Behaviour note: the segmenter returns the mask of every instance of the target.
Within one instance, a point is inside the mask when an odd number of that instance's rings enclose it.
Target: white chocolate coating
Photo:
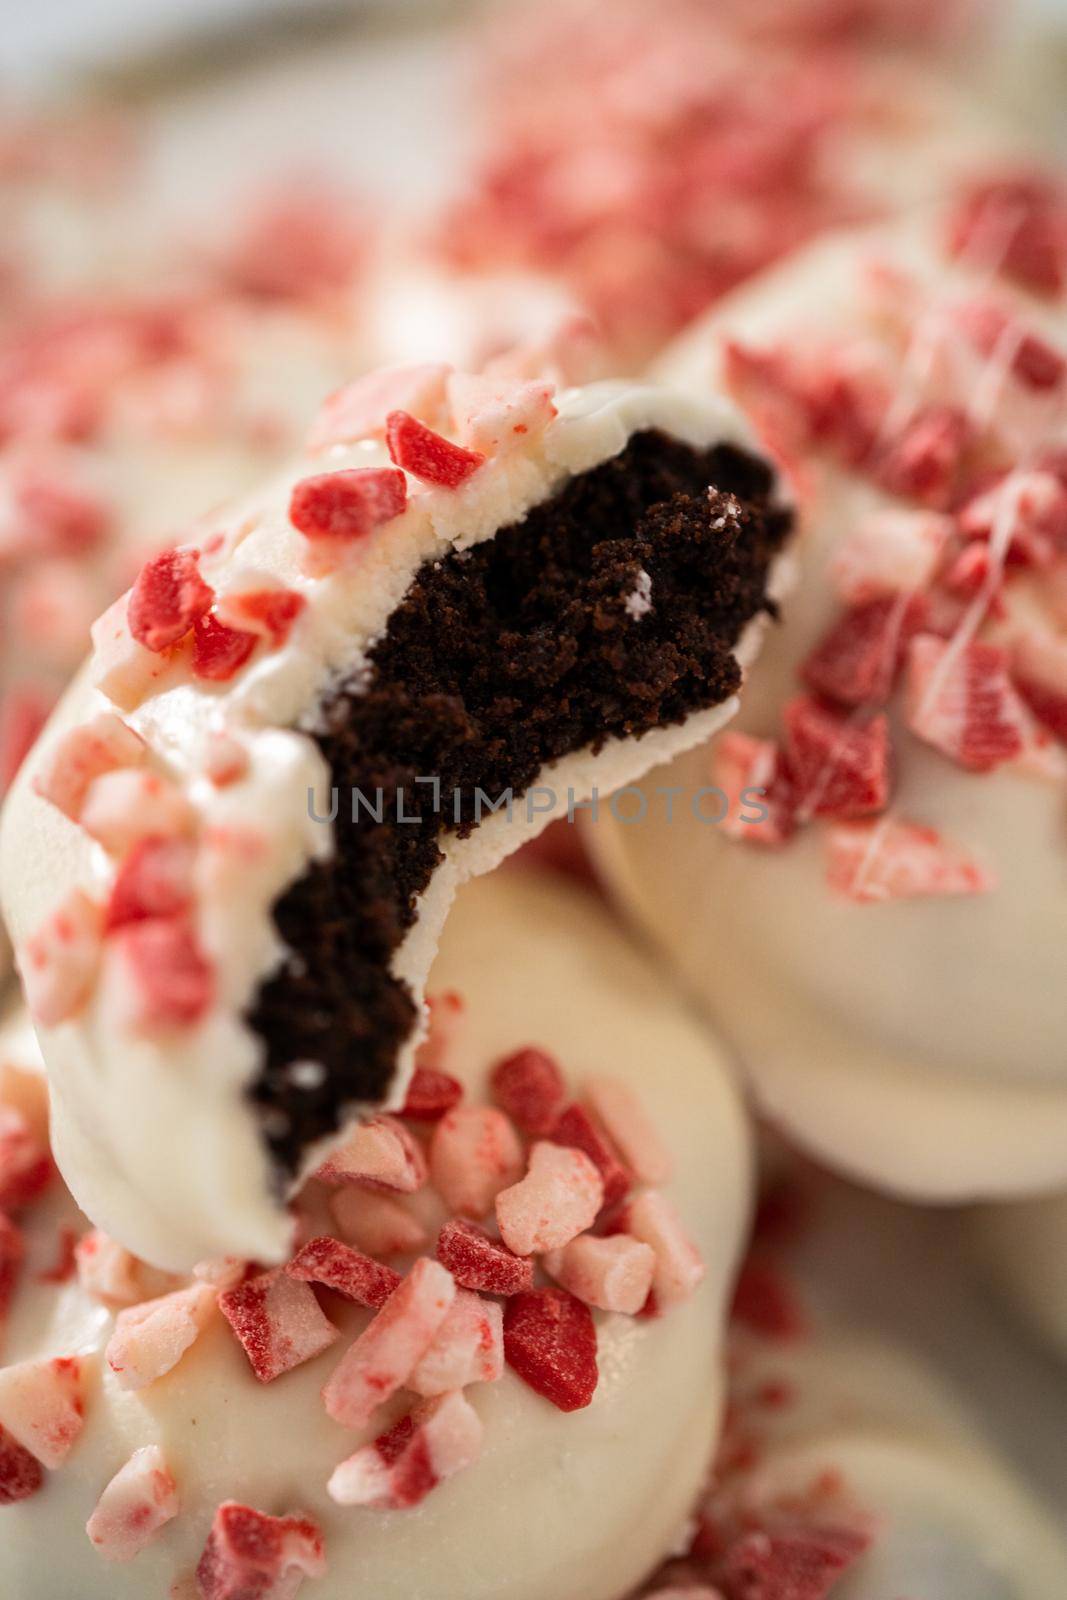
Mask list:
[[[902,730],[900,694],[889,705],[895,768],[892,812],[931,827],[995,871],[998,887],[984,895],[863,905],[833,897],[827,888],[821,828],[805,829],[782,850],[734,843],[713,825],[697,822],[683,798],[672,823],[653,796],[657,785],[682,785],[686,792],[713,781],[708,751],[695,751],[647,779],[651,820],[627,827],[604,818],[588,835],[611,887],[666,954],[736,1047],[766,1114],[822,1160],[852,1176],[913,1197],[936,1201],[1037,1192],[1067,1182],[1067,1075],[1061,1043],[1067,1014],[1058,954],[1067,908],[1067,841],[1062,777],[1036,776],[1009,765],[975,776]],[[930,299],[975,290],[976,281],[942,263],[932,246],[927,220],[908,231],[825,241],[729,303],[681,341],[663,362],[664,374],[698,392],[719,382],[724,337],[762,345],[823,329],[833,333],[860,325],[860,263],[871,257],[905,265]],[[746,688],[739,729],[774,738],[782,703],[801,689],[796,669],[841,610],[825,574],[827,560],[864,514],[890,502],[865,480],[815,462],[796,547],[801,579]],[[1064,317],[997,288],[997,296],[1063,347]]]
[[[329,1565],[328,1576],[306,1585],[307,1600],[500,1600],[620,1600],[672,1546],[697,1494],[717,1430],[722,1397],[720,1361],[724,1304],[749,1212],[751,1157],[745,1117],[719,1052],[590,898],[511,869],[464,890],[449,922],[431,986],[459,990],[468,1000],[463,1041],[448,1067],[475,1082],[494,1059],[524,1043],[539,1042],[556,1054],[572,1084],[605,1067],[638,1090],[676,1162],[668,1189],[707,1264],[707,1275],[692,1299],[654,1321],[597,1313],[601,1381],[590,1408],[565,1416],[507,1372],[499,1383],[466,1391],[486,1426],[483,1457],[408,1513],[339,1508],[324,1493],[329,1472],[366,1436],[347,1433],[326,1417],[318,1393],[344,1345],[262,1387],[227,1325],[218,1317],[172,1373],[139,1393],[122,1392],[106,1367],[90,1389],[85,1432],[38,1496],[0,1511],[0,1590],[30,1600],[77,1594],[80,1600],[139,1600],[160,1594],[196,1564],[217,1503],[230,1496],[276,1515],[300,1508],[322,1522]],[[102,1488],[134,1448],[158,1442],[178,1483],[181,1513],[129,1567],[106,1565],[92,1550],[83,1527]],[[28,1279],[18,1294],[3,1358],[103,1348],[113,1319],[75,1285],[46,1289]],[[350,1335],[367,1315],[352,1308],[344,1325]]]
[[[1013,1312],[1055,1353],[1067,1360],[1067,1195],[1056,1196],[981,1208],[973,1222],[976,1251],[981,1266]]]
[[[232,1254],[270,1262],[286,1255],[289,1220],[270,1190],[266,1151],[241,1091],[256,1073],[261,1044],[242,1019],[243,1009],[282,956],[270,906],[312,859],[330,854],[333,831],[309,815],[328,816],[326,767],[314,741],[293,728],[313,712],[330,675],[356,673],[418,569],[447,551],[481,542],[552,494],[567,477],[618,454],[634,431],[655,426],[698,447],[719,440],[749,441],[749,433],[734,410],[647,385],[598,384],[560,396],[558,416],[521,446],[488,461],[461,490],[413,494],[404,513],[361,546],[358,559],[318,580],[303,571],[303,540],[287,519],[290,488],[310,471],[388,463],[384,445],[369,440],[303,461],[224,521],[225,548],[201,561],[205,579],[221,590],[234,572],[254,570],[303,593],[308,606],[290,640],[225,687],[166,677],[129,718],[196,805],[204,828],[253,832],[258,862],[202,874],[197,933],[217,972],[218,1000],[195,1027],[163,1036],[132,1038],[118,1031],[105,984],[75,1019],[40,1034],[53,1087],[54,1147],[68,1183],[88,1215],[142,1258],[185,1271],[205,1255]],[[16,949],[74,884],[103,889],[112,869],[87,836],[32,791],[33,760],[23,771],[4,814],[0,845],[6,911]],[[518,802],[512,820],[498,811],[464,840],[446,839],[445,857],[419,901],[417,921],[394,957],[393,971],[409,984],[418,1003],[455,887],[491,867],[543,828],[551,815]],[[611,739],[596,756],[583,751],[544,770],[537,781],[578,802],[598,786],[605,794],[714,731],[737,709],[732,700],[640,739]],[[248,776],[220,791],[197,772],[206,739],[219,726],[239,735],[251,758]],[[69,693],[42,744],[103,708],[105,700],[84,674]],[[417,1039],[402,1051],[391,1101],[402,1100]],[[763,630],[757,620],[739,643],[738,658],[750,660]]]
[[[1052,1516],[983,1437],[974,1422],[936,1373],[902,1348],[874,1335],[845,1335],[834,1328],[796,1343],[744,1342],[746,1360],[734,1399],[742,1404],[766,1382],[784,1383],[793,1398],[780,1407],[761,1411],[759,1459],[742,1490],[745,1503],[760,1507],[783,1495],[802,1494],[826,1471],[841,1475],[847,1496],[874,1519],[872,1547],[834,1588],[834,1600],[894,1600],[911,1595],[939,1600],[1057,1600],[1067,1579],[1067,1543]]]

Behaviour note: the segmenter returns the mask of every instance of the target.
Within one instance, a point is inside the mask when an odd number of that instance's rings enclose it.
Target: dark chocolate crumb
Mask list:
[[[738,688],[740,673],[732,651],[747,622],[770,606],[765,593],[768,568],[789,530],[789,514],[770,504],[773,477],[763,462],[729,445],[699,451],[655,431],[634,437],[619,457],[568,481],[553,499],[470,551],[454,553],[419,572],[371,656],[371,678],[334,689],[323,703],[317,740],[341,797],[332,859],[315,865],[275,903],[275,923],[292,956],[261,988],[248,1019],[265,1044],[265,1063],[250,1092],[283,1177],[295,1171],[308,1144],[336,1129],[353,1103],[380,1101],[388,1087],[398,1050],[416,1021],[410,991],[387,968],[414,918],[416,901],[439,861],[442,835],[472,831],[476,790],[495,799],[510,787],[517,801],[547,763],[581,750],[679,722],[693,711],[720,703]],[[351,820],[351,791],[384,798],[384,822],[363,810]],[[650,609],[637,620],[626,607],[644,572],[650,581]],[[449,804],[437,811],[431,789],[414,779],[436,774]],[[291,1073],[296,1061],[322,1063],[325,1075]],[[397,794],[403,788],[403,812],[419,823],[397,823]],[[455,789],[464,795],[458,822],[449,803]]]

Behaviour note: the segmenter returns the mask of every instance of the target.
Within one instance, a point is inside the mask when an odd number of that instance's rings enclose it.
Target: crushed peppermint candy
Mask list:
[[[402,513],[408,501],[405,475],[395,468],[360,468],[318,475],[301,480],[292,490],[288,515],[294,527],[308,540],[348,545],[361,540]]]
[[[428,485],[453,490],[459,488],[484,464],[486,457],[482,452],[466,448],[435,432],[402,408],[389,413],[386,422],[386,441],[390,456],[397,466]]]
[[[483,1426],[476,1412],[460,1392],[452,1391],[430,1400],[399,1420],[391,1429],[340,1464],[329,1479],[328,1494],[340,1505],[365,1505],[377,1509],[406,1510],[420,1503],[439,1483],[472,1465],[482,1450]]]
[[[108,1364],[125,1390],[139,1390],[155,1382],[173,1369],[199,1336],[214,1311],[218,1297],[217,1291],[211,1284],[197,1283],[155,1299],[121,1310],[105,1352]]]
[[[327,1567],[323,1536],[317,1523],[305,1516],[275,1517],[229,1500],[217,1509],[207,1542],[196,1571],[198,1600],[294,1600],[303,1578],[323,1577]]]
[[[496,1198],[496,1218],[504,1244],[517,1255],[526,1256],[559,1249],[592,1225],[604,1202],[604,1186],[596,1166],[582,1150],[540,1140],[532,1146],[527,1174],[519,1183],[500,1192]]]
[[[158,1445],[149,1445],[136,1450],[105,1487],[86,1526],[87,1535],[99,1554],[109,1562],[123,1563],[133,1560],[179,1512],[179,1500],[175,1480]]]
[[[218,1306],[243,1347],[256,1378],[264,1385],[327,1350],[340,1336],[339,1331],[324,1314],[309,1284],[299,1272],[288,1273],[278,1269],[250,1279],[218,1296]]]
[[[318,1236],[305,1243],[284,1269],[291,1278],[322,1285],[363,1306],[379,1309],[401,1283],[401,1275],[392,1268],[329,1236]],[[222,1309],[227,1315],[226,1304],[222,1302]]]
[[[84,1426],[87,1375],[85,1359],[77,1357],[30,1360],[0,1368],[0,1429],[50,1471],[58,1468],[73,1447]]]
[[[589,1307],[564,1289],[535,1289],[508,1299],[504,1313],[504,1340],[506,1363],[533,1389],[562,1411],[570,1412],[590,1405],[599,1381],[596,1328]]]
[[[215,594],[201,576],[199,569],[199,552],[195,550],[171,550],[145,563],[130,593],[127,608],[129,630],[135,640],[153,653],[163,652],[183,639],[210,609]]]
[[[508,1117],[494,1107],[460,1105],[446,1114],[435,1126],[429,1149],[430,1176],[434,1186],[452,1211],[470,1220],[480,1220],[489,1214],[499,1193],[519,1181],[525,1165],[522,1147],[516,1130]]]
[[[357,1429],[365,1426],[376,1410],[406,1383],[432,1344],[455,1299],[456,1289],[450,1274],[437,1262],[424,1257],[419,1258],[397,1289],[349,1349],[323,1388],[322,1395],[328,1415],[343,1427]]]
[[[892,900],[982,894],[994,889],[997,881],[990,871],[961,848],[947,842],[935,829],[896,818],[885,818],[874,822],[834,825],[827,835],[827,882],[832,891],[859,904],[873,904]]]

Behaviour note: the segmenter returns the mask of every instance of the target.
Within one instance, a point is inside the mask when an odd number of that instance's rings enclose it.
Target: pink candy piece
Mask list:
[[[420,1257],[402,1283],[346,1353],[321,1392],[328,1415],[342,1426],[354,1429],[364,1427],[378,1407],[405,1384],[435,1338],[455,1298],[455,1285],[449,1273],[437,1262]]]
[[[610,1207],[622,1200],[632,1187],[633,1177],[620,1158],[604,1129],[586,1106],[576,1102],[566,1108],[558,1119],[551,1133],[552,1140],[555,1144],[580,1150],[588,1157],[599,1173],[603,1188],[603,1204]]]
[[[315,452],[373,437],[384,437],[387,416],[394,410],[403,410],[434,426],[440,422],[445,406],[446,380],[451,369],[444,364],[428,363],[417,365],[388,367],[368,374],[336,391],[327,398],[312,425],[308,438],[309,449]]]
[[[995,646],[972,641],[961,648],[933,635],[921,634],[911,642],[907,671],[907,720],[909,728],[919,737],[970,771],[985,772],[1022,754],[1031,737],[1032,724],[1027,709],[1009,682],[1007,652]]]
[[[79,889],[74,889],[27,941],[17,957],[26,1000],[34,1019],[49,1028],[75,1015],[86,1002],[94,984],[100,959],[104,917],[103,909]]]
[[[389,413],[386,423],[386,440],[391,458],[398,466],[429,485],[449,489],[456,489],[469,479],[485,462],[484,455],[453,443],[442,435],[433,431],[403,409],[396,409]]]
[[[407,490],[403,473],[394,468],[358,468],[309,477],[297,483],[291,494],[289,516],[294,527],[307,539],[342,544],[357,542],[400,515],[407,505]]]
[[[298,1275],[275,1270],[251,1279],[218,1296],[219,1307],[242,1345],[255,1374],[261,1383],[269,1383],[304,1362],[315,1358],[335,1342],[340,1333],[324,1314],[307,1282],[298,1281]]]
[[[879,822],[834,826],[828,832],[827,880],[832,890],[859,904],[871,904],[895,899],[980,894],[996,887],[992,874],[962,850],[946,842],[936,830],[903,821],[885,819]]]
[[[457,1283],[463,1287],[497,1295],[508,1296],[533,1288],[533,1264],[529,1259],[518,1256],[472,1223],[457,1219],[446,1224],[439,1233],[436,1251],[438,1259],[448,1268]]]
[[[463,1096],[463,1086],[458,1080],[446,1073],[423,1066],[416,1066],[400,1115],[407,1119],[422,1122],[432,1122],[437,1121],[460,1102]]]
[[[117,984],[116,1004],[127,1027],[136,1032],[151,1033],[163,1029],[191,1027],[199,1021],[210,1007],[215,993],[214,970],[199,946],[194,931],[179,918],[149,918],[122,926],[109,940],[109,974],[114,972]]]
[[[955,406],[932,404],[919,410],[889,443],[882,458],[878,474],[879,480],[890,493],[915,500],[926,506],[939,509],[950,503],[968,450],[973,442],[974,427],[963,410]]]
[[[427,1230],[402,1200],[354,1186],[343,1188],[330,1198],[330,1208],[341,1232],[345,1238],[369,1255],[376,1257],[411,1254],[423,1249],[428,1240]]]
[[[29,1498],[42,1488],[44,1480],[44,1470],[38,1460],[0,1426],[0,1506],[16,1503]]]
[[[520,1177],[524,1166],[522,1146],[511,1122],[503,1113],[493,1108],[459,1106],[445,1115],[435,1127],[429,1150],[431,1180],[452,1213],[474,1220],[482,1218],[491,1211],[497,1195]]]
[[[450,1053],[455,1047],[461,1032],[465,1009],[465,1003],[461,995],[454,991],[445,991],[426,998],[428,1017],[428,1030],[416,1053],[416,1068],[440,1072],[446,1067]]]
[[[208,681],[229,682],[245,664],[256,648],[261,634],[257,631],[245,631],[227,626],[213,613],[197,620],[193,631],[192,670],[195,677]]]
[[[76,1242],[74,1254],[78,1278],[83,1290],[111,1306],[132,1306],[144,1299],[139,1280],[137,1258],[101,1230],[92,1230]]]
[[[0,1103],[0,1206],[18,1208],[35,1200],[49,1184],[54,1172],[47,1142],[33,1127],[25,1114],[14,1106]]]
[[[1067,487],[1052,470],[1016,471],[992,487],[976,494],[961,508],[958,518],[961,531],[970,538],[1005,542],[1012,559],[1040,568],[1048,567],[1067,547]]]
[[[262,587],[231,591],[219,596],[216,607],[216,617],[227,627],[248,634],[261,635],[274,650],[285,644],[297,620],[306,608],[307,600],[299,592],[276,585],[269,585],[264,581]]]
[[[888,722],[883,714],[861,723],[839,716],[806,697],[796,697],[783,710],[787,756],[798,794],[798,809],[805,814],[850,819],[882,810],[888,804],[890,783]]]
[[[666,1182],[672,1175],[673,1163],[670,1153],[638,1093],[622,1081],[607,1074],[595,1074],[586,1078],[584,1088],[587,1100],[634,1177],[643,1183],[658,1184]]]
[[[80,1434],[84,1424],[85,1374],[83,1364],[77,1357],[26,1361],[0,1369],[0,1427],[50,1471],[60,1466]]]
[[[150,1445],[137,1450],[105,1487],[86,1526],[88,1537],[103,1559],[118,1563],[130,1562],[149,1544],[163,1527],[179,1513],[179,1501],[175,1481],[158,1446]]]
[[[1042,724],[1060,740],[1067,743],[1067,639],[1049,633],[1032,630],[1022,635],[1012,646],[1011,669],[1015,685],[1026,704]]]
[[[851,606],[923,589],[930,582],[947,541],[953,531],[952,519],[938,513],[889,509],[873,513],[837,547],[826,572],[842,601]]]
[[[170,654],[150,651],[132,637],[126,620],[127,596],[122,596],[98,618],[91,628],[93,651],[92,679],[95,684],[114,704],[127,711],[133,710],[171,668]]]
[[[689,1298],[705,1275],[706,1267],[698,1251],[686,1233],[675,1206],[666,1196],[656,1190],[648,1190],[631,1199],[618,1223],[620,1230],[650,1247],[654,1254],[653,1292],[657,1308],[662,1311]]]
[[[866,1551],[871,1543],[869,1534],[849,1529],[800,1528],[794,1530],[774,1531],[752,1530],[732,1545],[722,1560],[722,1575],[727,1594],[750,1600],[777,1600],[780,1595],[792,1600],[827,1600],[840,1581]]]
[[[216,1305],[217,1291],[210,1285],[196,1284],[120,1311],[105,1353],[109,1365],[116,1374],[121,1388],[138,1391],[161,1378],[177,1364],[205,1327]]]
[[[329,1495],[339,1504],[398,1510],[416,1506],[441,1482],[473,1464],[481,1452],[483,1430],[480,1418],[461,1393],[452,1391],[419,1406],[371,1444],[364,1446],[336,1468],[327,1485]]]
[[[356,1183],[377,1189],[408,1194],[418,1191],[427,1181],[428,1169],[421,1147],[410,1132],[395,1117],[380,1115],[359,1124],[317,1170],[316,1175],[320,1181],[332,1184]]]
[[[291,1278],[322,1284],[363,1306],[379,1309],[401,1283],[401,1275],[389,1267],[329,1236],[318,1236],[308,1241],[284,1269]]]
[[[650,1246],[624,1234],[602,1238],[589,1234],[583,1234],[558,1251],[550,1252],[544,1259],[545,1269],[567,1290],[588,1305],[602,1310],[636,1315],[646,1303],[651,1288],[657,1258]]]
[[[735,732],[725,732],[715,741],[712,752],[712,780],[727,796],[727,813],[719,826],[727,837],[749,844],[773,848],[785,845],[796,831],[795,793],[780,749],[776,743]]]
[[[522,382],[499,377],[487,377],[455,372],[448,379],[448,397],[460,443],[485,456],[494,454],[543,432],[557,414],[552,398],[554,391],[552,384],[542,381]]]
[[[995,270],[1039,293],[1058,294],[1067,282],[1067,199],[1059,185],[1043,174],[1023,172],[996,176],[976,182],[960,202],[950,223],[948,243],[951,254],[963,256],[977,270]]]
[[[0,1210],[0,1329],[11,1307],[25,1255],[25,1242],[22,1232],[8,1216]]]
[[[800,667],[802,681],[818,695],[847,707],[873,707],[885,704],[892,694],[911,638],[924,624],[927,607],[922,597],[895,596],[871,600],[848,609],[822,637]]]
[[[274,1517],[229,1500],[218,1507],[196,1574],[198,1600],[294,1600],[304,1577],[313,1578],[324,1576],[327,1567],[322,1531],[312,1519],[300,1516]]]
[[[138,766],[145,760],[146,748],[143,740],[114,713],[104,711],[85,724],[71,729],[51,747],[34,776],[33,789],[75,822],[79,820],[86,795],[95,779],[110,771]]]
[[[436,1396],[474,1384],[496,1382],[504,1375],[503,1312],[501,1305],[464,1289],[458,1289],[451,1307],[434,1340],[407,1380],[406,1387],[424,1397]]]
[[[532,1045],[512,1053],[493,1067],[490,1077],[490,1088],[494,1099],[521,1130],[531,1137],[543,1137],[550,1133],[563,1109],[566,1098],[566,1089],[562,1073],[555,1059],[547,1052]]]
[[[123,768],[102,774],[91,783],[82,806],[80,820],[85,830],[112,854],[120,856],[145,837],[167,838],[185,835],[192,831],[196,818],[194,810],[179,788],[167,778],[143,769]]]
[[[147,649],[157,653],[166,650],[184,637],[210,608],[214,597],[212,589],[200,577],[198,552],[194,550],[171,550],[145,563],[130,592],[127,610],[129,630],[133,638]]]
[[[526,1256],[560,1248],[592,1225],[604,1202],[604,1186],[595,1164],[583,1151],[540,1140],[531,1150],[528,1173],[518,1184],[501,1192],[496,1199],[496,1214],[502,1240],[516,1255]]]
[[[565,1413],[586,1407],[591,1402],[599,1381],[596,1328],[589,1307],[565,1290],[550,1288],[523,1293],[507,1301],[504,1314],[505,1360],[529,1386]]]
[[[107,905],[105,924],[108,931],[126,924],[152,917],[172,917],[188,909],[193,897],[193,871],[195,860],[195,848],[189,839],[146,838],[137,843],[120,864]]]

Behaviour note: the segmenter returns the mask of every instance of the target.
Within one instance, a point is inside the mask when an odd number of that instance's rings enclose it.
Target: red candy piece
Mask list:
[[[883,810],[889,800],[889,731],[886,716],[878,715],[862,726],[844,718],[807,698],[797,697],[784,708],[786,751],[798,794],[798,810],[803,814],[851,819]]]
[[[190,1027],[202,1017],[214,998],[214,973],[191,928],[177,918],[152,917],[123,927],[110,942],[119,956],[132,987],[130,997],[130,1021],[136,1028]]]
[[[218,1509],[195,1576],[200,1600],[294,1600],[303,1577],[320,1577],[327,1571],[322,1532],[312,1519],[295,1516],[276,1518],[232,1501],[223,1503]]]
[[[965,256],[969,264],[980,270],[991,268],[1037,292],[1058,295],[1067,281],[1067,196],[1059,185],[1037,173],[1004,174],[978,183],[964,196],[949,225],[949,247],[952,254]]]
[[[235,676],[253,652],[258,642],[258,635],[228,627],[211,614],[198,619],[194,628],[192,665],[194,674],[200,678],[213,681],[228,681]]]
[[[775,1532],[753,1531],[743,1536],[727,1552],[718,1578],[729,1600],[826,1600],[842,1577],[870,1547],[870,1536],[863,1532],[844,1528],[804,1528],[793,1531]]]
[[[599,1172],[604,1188],[603,1204],[606,1208],[615,1205],[629,1193],[633,1183],[633,1178],[599,1124],[585,1107],[576,1102],[566,1108],[556,1121],[550,1136],[555,1144],[578,1149],[587,1155]]]
[[[296,591],[282,588],[264,588],[220,596],[218,610],[226,624],[238,630],[260,635],[268,639],[272,648],[280,648],[286,641],[297,619],[305,609],[307,603],[305,597]]]
[[[427,1122],[437,1121],[460,1102],[463,1096],[463,1085],[450,1075],[432,1068],[416,1066],[400,1116],[411,1120]]]
[[[727,732],[714,742],[712,760],[712,780],[727,796],[728,810],[720,825],[725,836],[751,844],[772,848],[785,845],[797,830],[794,787],[782,752],[773,741],[757,739],[741,733]]]
[[[171,550],[163,553],[144,565],[130,593],[127,609],[128,626],[133,637],[151,652],[162,652],[181,640],[208,611],[214,599],[214,592],[201,578],[198,565],[199,556],[196,550]]]
[[[932,404],[919,410],[888,445],[881,459],[878,474],[879,480],[889,492],[934,507],[942,507],[950,502],[966,452],[972,441],[973,427],[966,413],[958,407]]]
[[[598,1384],[597,1335],[590,1308],[565,1290],[552,1288],[529,1291],[508,1299],[504,1314],[505,1359],[522,1380],[565,1413],[589,1406]]]
[[[837,825],[828,832],[827,882],[832,890],[857,903],[868,904],[894,899],[984,893],[996,886],[991,873],[957,847],[950,845],[932,828],[886,818],[875,822]]]
[[[353,1429],[363,1428],[375,1411],[405,1384],[430,1347],[455,1300],[456,1288],[452,1278],[439,1263],[424,1257],[418,1259],[389,1300],[350,1347],[323,1388],[322,1397],[328,1415],[342,1426]]]
[[[256,1377],[263,1383],[268,1383],[327,1349],[339,1336],[339,1332],[325,1316],[307,1282],[301,1282],[296,1274],[288,1276],[276,1270],[258,1276],[220,1295],[218,1305],[245,1350]]]
[[[404,474],[394,468],[361,468],[311,476],[298,482],[291,493],[289,516],[294,527],[309,540],[326,540],[350,543],[365,537],[403,512],[408,501]]]
[[[46,1143],[32,1127],[24,1114],[13,1106],[0,1103],[0,1206],[19,1207],[28,1204],[37,1198],[49,1184],[53,1170],[50,1154]]]
[[[807,1321],[788,1282],[777,1269],[751,1256],[742,1265],[735,1288],[730,1318],[767,1339],[790,1340],[801,1337],[806,1330]]]
[[[555,1059],[544,1050],[531,1046],[519,1050],[498,1062],[491,1072],[490,1087],[493,1098],[519,1128],[531,1137],[543,1137],[551,1132],[564,1108],[566,1089],[562,1073]]]
[[[420,1502],[442,1481],[469,1466],[480,1453],[483,1429],[480,1420],[461,1392],[454,1391],[435,1398],[399,1420],[393,1427],[340,1464],[328,1482],[328,1494],[341,1505],[359,1504],[394,1510],[408,1509]]]
[[[319,1236],[306,1243],[284,1270],[290,1277],[307,1282],[315,1282],[338,1292],[361,1305],[377,1309],[381,1307],[401,1282],[401,1275],[392,1268],[329,1236]]]
[[[10,1308],[25,1255],[25,1245],[22,1233],[10,1218],[0,1211],[0,1324]]]
[[[924,610],[921,600],[898,596],[878,599],[849,609],[818,643],[801,667],[801,675],[808,688],[844,706],[882,705],[890,698],[910,638],[922,625]]]
[[[913,639],[908,656],[907,724],[916,735],[971,771],[985,772],[1022,754],[1030,737],[1029,714],[1010,684],[1007,653],[997,646],[973,641],[962,648],[927,633]]]
[[[106,909],[104,930],[109,931],[128,923],[156,917],[169,918],[185,910],[193,898],[192,872],[195,854],[193,845],[188,840],[149,838],[136,844],[119,868]]]
[[[43,1486],[44,1470],[40,1462],[5,1430],[0,1427],[0,1505],[12,1504],[29,1498]]]
[[[465,1288],[505,1296],[509,1296],[533,1289],[533,1262],[512,1253],[504,1244],[493,1239],[478,1226],[458,1218],[446,1224],[439,1233],[436,1250],[437,1258],[451,1273],[457,1284]]]
[[[439,487],[455,489],[465,482],[487,459],[479,452],[463,448],[430,429],[404,410],[393,410],[388,416],[386,426],[386,440],[391,460],[423,482]]]

